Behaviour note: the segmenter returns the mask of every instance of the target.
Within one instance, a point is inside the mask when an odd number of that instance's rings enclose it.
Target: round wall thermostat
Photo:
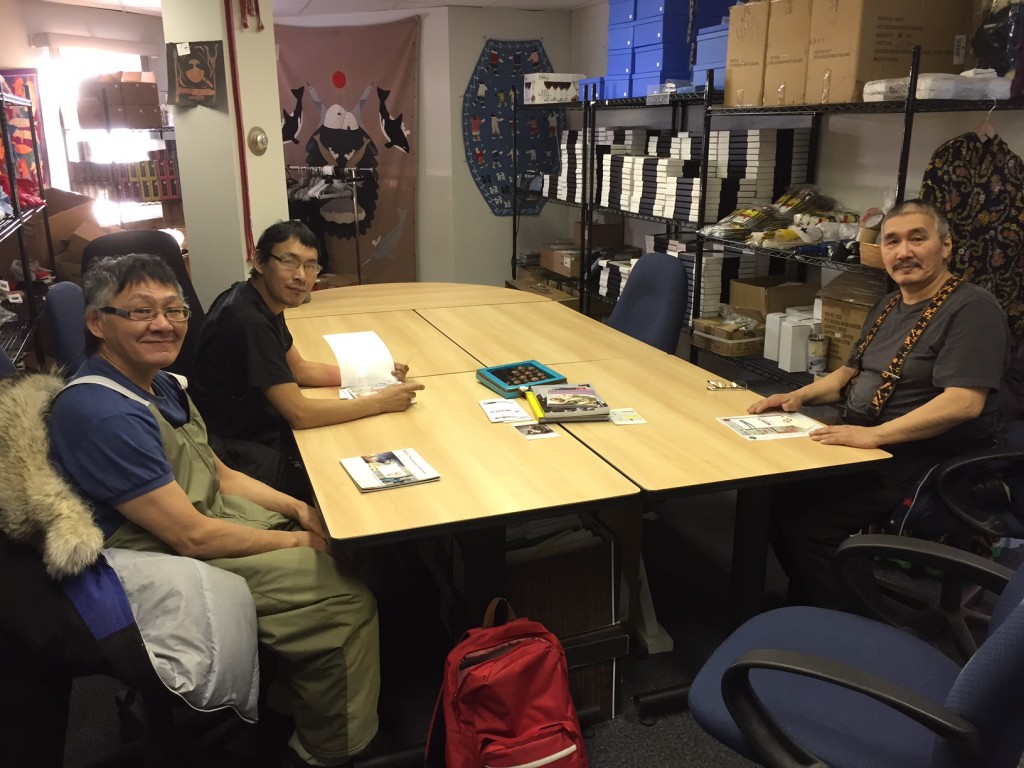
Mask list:
[[[250,129],[247,136],[248,147],[252,153],[258,156],[265,154],[269,145],[269,139],[265,130],[258,126]]]

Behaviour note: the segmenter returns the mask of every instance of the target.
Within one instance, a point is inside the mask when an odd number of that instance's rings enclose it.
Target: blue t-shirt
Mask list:
[[[159,428],[155,417],[147,407],[105,386],[88,384],[71,387],[57,397],[49,417],[50,454],[52,462],[82,496],[91,501],[96,521],[105,536],[111,535],[125,520],[114,507],[168,484],[175,479],[165,453]],[[144,392],[100,356],[91,356],[79,369],[74,378],[90,375],[105,376],[153,403],[168,422],[176,428],[185,424],[189,417],[187,398],[174,376],[159,372],[153,383],[154,395]]]

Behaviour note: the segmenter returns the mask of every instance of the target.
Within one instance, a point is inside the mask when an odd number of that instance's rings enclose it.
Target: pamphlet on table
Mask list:
[[[771,412],[757,415],[747,415],[717,418],[717,420],[725,425],[747,440],[768,440],[806,436],[811,431],[826,425],[800,413]]]
[[[362,492],[368,492],[438,480],[440,476],[413,448],[340,459],[341,464]]]
[[[487,417],[493,423],[501,423],[531,421],[534,417],[524,409],[519,400],[514,400],[503,398],[479,400],[479,402]]]

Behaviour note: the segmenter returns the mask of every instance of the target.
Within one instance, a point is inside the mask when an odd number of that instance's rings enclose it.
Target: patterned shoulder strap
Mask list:
[[[932,319],[957,287],[964,281],[952,275],[941,287],[921,314],[901,344],[886,370],[882,372],[882,382],[872,398],[867,410],[873,420],[877,420],[889,399],[892,395],[899,380],[904,366],[911,352]],[[858,348],[855,359],[859,362],[864,351],[873,339],[885,318],[897,304],[900,298],[897,294],[882,311]]]

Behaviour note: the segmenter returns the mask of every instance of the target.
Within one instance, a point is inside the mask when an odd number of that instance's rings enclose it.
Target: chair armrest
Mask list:
[[[970,507],[966,507],[952,490],[955,479],[960,471],[973,465],[991,462],[1006,462],[1010,464],[1024,465],[1024,450],[1004,447],[985,450],[951,458],[935,466],[933,470],[935,490],[939,499],[953,514],[958,519],[973,530],[990,535],[1000,535],[1003,528],[996,516],[987,519],[980,519],[977,514],[972,514]],[[986,512],[983,508],[978,512]]]
[[[778,649],[759,649],[747,652],[725,670],[722,682],[722,692],[725,703],[736,724],[770,768],[824,768],[827,764],[807,751],[793,739],[769,712],[754,691],[750,681],[750,672],[754,669],[768,669],[797,674],[840,686],[873,698],[919,723],[946,740],[959,759],[977,759],[983,753],[980,735],[973,724],[919,694],[878,676],[836,661],[808,654]]]
[[[833,561],[833,574],[859,597],[859,593],[844,575],[847,563],[856,558],[875,557],[905,560],[918,565],[931,567],[966,580],[983,588],[1000,594],[1012,577],[1014,571],[990,560],[944,544],[909,537],[884,534],[865,534],[850,537],[839,546]]]

